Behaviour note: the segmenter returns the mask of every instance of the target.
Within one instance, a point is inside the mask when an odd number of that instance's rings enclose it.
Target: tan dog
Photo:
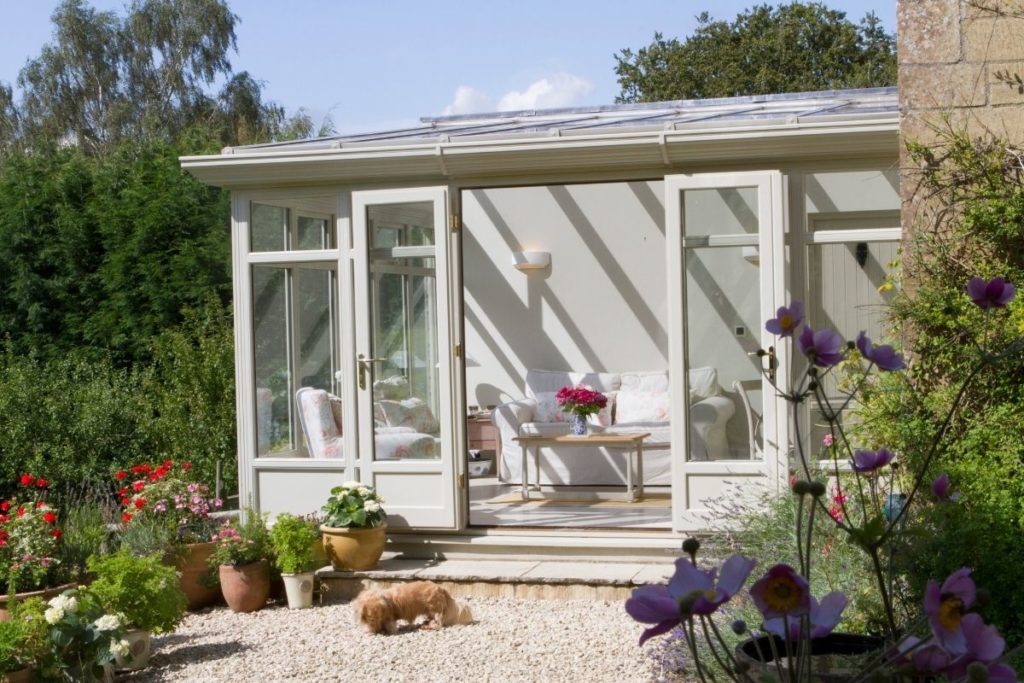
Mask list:
[[[412,623],[420,616],[426,616],[430,619],[423,625],[422,629],[435,629],[455,624],[469,624],[474,620],[468,605],[457,602],[444,588],[429,580],[397,585],[389,589],[365,591],[358,596],[354,604],[356,616],[370,634],[381,633],[394,634],[397,630],[397,622],[401,620]]]

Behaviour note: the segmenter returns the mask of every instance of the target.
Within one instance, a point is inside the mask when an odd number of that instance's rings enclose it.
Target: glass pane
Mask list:
[[[333,247],[330,229],[330,223],[327,219],[304,216],[299,216],[297,220],[297,250],[328,249]]]
[[[747,259],[743,247],[690,248],[684,251],[686,276],[685,326],[687,339],[687,384],[690,420],[688,459],[696,460],[751,459],[757,454],[760,435],[755,423],[752,443],[748,415],[758,422],[763,410],[759,359],[753,355],[759,348],[761,319],[759,285],[759,268]],[[744,399],[749,401],[751,413],[746,410]]]
[[[433,204],[429,202],[369,206],[367,219],[371,237],[370,258],[371,336],[374,360],[368,362],[372,376],[375,429],[375,458],[382,460],[413,458],[440,458],[436,283],[435,260],[432,255],[434,241]],[[400,253],[410,247],[418,247],[416,254]]]
[[[290,373],[290,325],[287,302],[287,269],[253,265],[252,273],[256,402],[257,454],[261,456],[291,451],[294,447],[291,410],[293,390]]]
[[[282,251],[287,250],[288,212],[286,208],[255,203],[251,203],[250,226],[251,251],[255,252],[270,251]]]
[[[690,237],[719,235],[758,234],[757,188],[752,187],[685,190],[682,198],[683,236]]]
[[[883,323],[888,304],[894,294],[884,288],[889,263],[897,258],[899,243],[891,242],[855,242],[813,245],[809,247],[809,292],[807,306],[808,318],[816,329],[828,327],[837,331],[847,340],[854,340],[860,330],[865,330],[874,343],[882,343],[885,327]],[[820,410],[814,409],[811,414],[810,443],[814,449],[826,432]],[[830,373],[823,378],[823,386],[828,397],[835,400],[833,404],[840,402],[835,373]]]
[[[334,393],[334,378],[336,359],[336,331],[335,278],[333,271],[320,269],[299,268],[294,271],[296,286],[295,302],[298,309],[296,327],[298,332],[299,366],[299,387],[313,387]]]

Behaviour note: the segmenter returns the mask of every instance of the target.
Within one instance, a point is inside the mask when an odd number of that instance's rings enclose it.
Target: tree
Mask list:
[[[304,136],[311,132],[301,113],[289,119],[282,107],[262,101],[262,85],[246,73],[233,74],[228,56],[235,47],[235,17],[224,0],[135,0],[124,17],[94,10],[83,0],[65,0],[53,14],[54,40],[19,73],[18,84],[24,93],[20,103],[14,103],[10,88],[0,83],[0,151],[13,145],[32,150],[42,144],[76,145],[91,155],[107,154],[125,140],[178,140],[189,128],[199,124],[209,129],[206,138],[224,145],[255,143],[282,137]],[[206,91],[220,78],[227,83],[216,96]]]
[[[844,12],[829,9],[820,3],[794,2],[776,7],[759,5],[739,14],[733,22],[714,21],[706,11],[697,17],[698,27],[683,43],[676,39],[666,40],[661,33],[655,33],[653,42],[635,53],[627,47],[615,56],[617,63],[615,69],[621,89],[617,102],[643,102],[896,85],[895,38],[883,30],[877,17],[871,12],[857,25],[847,20]]]

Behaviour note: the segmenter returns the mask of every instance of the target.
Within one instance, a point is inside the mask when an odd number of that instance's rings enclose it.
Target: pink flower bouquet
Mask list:
[[[576,415],[585,416],[597,413],[607,405],[607,396],[586,386],[566,386],[560,389],[556,395],[556,400],[564,412]]]

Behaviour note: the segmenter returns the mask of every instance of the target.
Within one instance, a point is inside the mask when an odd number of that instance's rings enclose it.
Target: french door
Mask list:
[[[451,239],[447,227],[447,192],[445,187],[354,192],[352,196],[352,285],[355,328],[349,367],[353,368],[358,422],[356,463],[361,481],[373,485],[384,499],[391,528],[455,528],[457,524],[453,417],[453,357],[451,299],[449,295]]]
[[[764,323],[786,300],[784,270],[785,182],[781,173],[774,171],[718,174],[673,175],[665,178],[668,263],[673,415],[683,417],[672,421],[673,460],[672,465],[673,528],[678,531],[706,529],[711,519],[724,517],[728,506],[745,498],[753,501],[760,492],[779,492],[786,476],[789,438],[787,411],[772,381],[782,387],[789,370],[789,349],[764,330]]]

